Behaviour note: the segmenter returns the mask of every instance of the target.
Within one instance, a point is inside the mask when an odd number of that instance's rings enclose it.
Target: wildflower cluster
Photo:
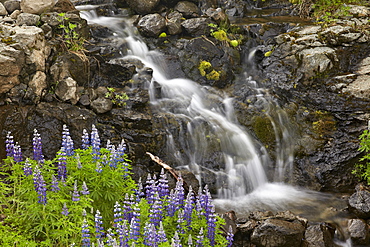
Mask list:
[[[6,144],[7,157],[1,167],[0,175],[6,176],[6,183],[0,183],[0,195],[4,195],[0,207],[0,213],[7,216],[0,224],[0,246],[6,246],[14,244],[36,246],[120,246],[128,247],[135,246],[231,246],[232,238],[231,234],[224,236],[219,228],[225,222],[216,215],[210,194],[207,187],[197,193],[190,188],[186,194],[181,176],[179,178],[174,189],[170,190],[166,173],[162,170],[159,175],[148,175],[144,185],[140,180],[137,184],[132,180],[130,171],[131,167],[126,157],[126,145],[123,140],[117,147],[108,142],[106,148],[102,148],[97,129],[93,126],[90,136],[85,129],[82,135],[82,149],[74,149],[74,144],[67,126],[63,126],[61,147],[54,160],[45,160],[42,151],[41,135],[35,130],[33,140],[34,152],[33,159],[27,158],[23,161],[21,152],[17,154],[18,144],[14,144],[14,138],[8,132]],[[1,232],[12,232],[13,234],[1,234]]]

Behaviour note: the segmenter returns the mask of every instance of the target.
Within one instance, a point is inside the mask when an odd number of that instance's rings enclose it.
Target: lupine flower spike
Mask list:
[[[102,219],[102,217],[99,210],[97,210],[95,216],[95,229],[96,237],[98,240],[102,238],[103,238],[104,234],[104,229],[102,225],[103,224]]]
[[[14,157],[14,140],[12,134],[11,136],[11,132],[8,132],[7,134],[5,144],[6,142],[6,156],[9,157]]]
[[[227,247],[231,247],[233,242],[233,235],[234,237],[233,232],[233,230],[231,225],[230,224],[229,228],[226,238],[228,242],[228,243]]]
[[[70,156],[74,154],[73,148],[74,150],[74,144],[72,138],[71,139],[69,130],[66,125],[63,125],[62,138],[62,146],[63,146],[67,156]]]
[[[26,160],[23,167],[25,177],[26,176],[32,175],[32,168],[30,163],[28,159],[26,159]]]
[[[79,192],[77,188],[77,181],[75,181],[74,186],[74,190],[72,196],[72,201],[80,201],[80,197]]]
[[[37,130],[35,129],[34,129],[33,146],[33,153],[34,160],[41,162],[43,162],[44,158],[42,151],[42,146],[41,137]]]
[[[62,209],[62,213],[61,211],[62,215],[68,216],[69,212],[65,202]]]
[[[90,194],[90,193],[85,182],[85,180],[82,185],[82,187],[81,194],[86,195]]]
[[[14,161],[17,162],[21,162],[23,160],[22,155],[22,153],[20,145],[16,142],[16,144],[14,146]]]
[[[90,233],[89,227],[87,222],[86,218],[84,218],[82,226],[82,246],[85,247],[89,247],[91,246]]]
[[[82,142],[82,149],[88,149],[90,145],[90,140],[89,135],[86,129],[83,129]]]
[[[46,192],[46,185],[44,179],[38,166],[36,165],[34,172],[34,176],[33,178],[34,182],[34,186],[39,198],[38,202],[45,205],[47,203]]]

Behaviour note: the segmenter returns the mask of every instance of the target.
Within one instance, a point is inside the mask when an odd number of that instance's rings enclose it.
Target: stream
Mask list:
[[[169,78],[165,73],[165,65],[159,52],[150,50],[127,21],[122,25],[125,20],[118,17],[98,17],[94,11],[94,6],[79,6],[81,16],[89,22],[105,26],[114,31],[117,39],[125,40],[130,48],[130,54],[121,59],[138,59],[146,66],[153,69],[153,80],[148,82],[147,87],[150,93],[152,106],[154,111],[163,114],[171,114],[181,123],[182,129],[167,128],[167,145],[168,155],[172,155],[178,162],[177,168],[185,168],[193,172],[201,183],[210,173],[217,181],[218,189],[216,198],[214,202],[219,212],[233,210],[239,215],[245,215],[251,212],[269,210],[275,212],[289,210],[312,221],[326,221],[338,223],[347,216],[344,213],[330,209],[339,208],[345,208],[346,202],[337,195],[317,192],[292,186],[283,182],[291,176],[294,157],[294,142],[295,134],[286,114],[279,106],[276,100],[245,72],[240,80],[251,87],[255,93],[257,100],[255,104],[262,108],[272,125],[275,133],[276,144],[273,178],[269,179],[266,170],[272,162],[268,155],[265,147],[245,128],[239,124],[234,114],[233,97],[214,88],[202,86],[191,80],[183,78]],[[202,163],[204,154],[213,150],[215,145],[222,154],[223,168],[218,170],[207,167]],[[161,95],[155,94],[155,82],[161,86]],[[342,246],[351,246],[350,241],[337,243]],[[174,140],[175,130],[182,140]]]

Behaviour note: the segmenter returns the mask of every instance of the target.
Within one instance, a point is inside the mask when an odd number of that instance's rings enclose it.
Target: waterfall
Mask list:
[[[168,128],[167,139],[169,155],[178,161],[178,165],[191,170],[201,182],[207,176],[211,175],[217,182],[219,198],[231,198],[243,196],[252,191],[268,183],[265,167],[269,160],[265,147],[257,140],[242,126],[237,122],[234,112],[233,99],[221,92],[206,86],[202,86],[191,80],[181,78],[169,79],[163,71],[165,65],[161,60],[161,54],[155,51],[150,51],[144,42],[136,35],[129,24],[122,30],[122,19],[109,17],[97,17],[94,11],[84,11],[81,15],[91,23],[96,23],[107,27],[114,31],[115,35],[125,39],[130,49],[130,54],[122,59],[131,58],[139,59],[148,67],[153,68],[153,78],[148,87],[150,91],[151,102],[156,111],[171,115],[181,123],[181,130],[175,130],[182,140],[176,143],[173,137],[176,133],[171,132],[171,128]],[[287,126],[287,116],[270,97],[264,97],[265,92],[254,85],[258,102],[264,109],[266,115],[270,120],[275,131],[277,145],[276,156],[277,163],[275,175],[276,181],[282,181],[287,166],[292,164],[292,142]],[[217,168],[204,166],[204,156],[211,153],[220,156],[216,164]],[[159,83],[161,90],[161,97],[155,97],[153,82]],[[246,82],[252,85],[257,83],[246,76]]]

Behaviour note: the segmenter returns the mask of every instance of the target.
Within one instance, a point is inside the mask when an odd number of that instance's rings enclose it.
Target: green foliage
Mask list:
[[[0,213],[7,216],[0,226],[1,232],[9,232],[5,237],[0,234],[0,246],[14,246],[8,243],[20,243],[16,246],[67,246],[74,242],[81,242],[81,226],[84,218],[83,213],[98,209],[103,215],[105,225],[110,225],[113,218],[113,212],[114,202],[119,200],[127,193],[131,194],[136,186],[129,173],[124,167],[128,166],[128,160],[117,163],[115,167],[111,167],[109,162],[111,154],[107,149],[100,149],[101,154],[97,160],[91,148],[85,150],[75,149],[75,154],[67,158],[67,167],[68,175],[65,182],[59,181],[59,191],[52,191],[52,176],[57,176],[57,169],[55,165],[61,157],[60,152],[54,160],[47,160],[42,163],[31,159],[21,162],[16,162],[10,157],[4,160],[4,164],[1,168],[3,176],[6,176],[5,183],[0,183],[0,192],[1,198]],[[40,170],[47,186],[47,204],[38,203],[38,195],[34,187],[33,175],[26,176],[23,169],[26,161],[34,171],[37,166]],[[72,201],[75,182],[80,192],[82,185],[84,181],[91,194],[86,195],[80,194],[78,201]],[[100,173],[95,170],[99,161],[104,164]],[[68,209],[69,215],[62,215],[64,204]],[[92,214],[87,214],[87,218],[92,226],[93,218]]]
[[[84,49],[83,45],[84,45],[85,40],[76,32],[77,24],[70,22],[68,17],[66,17],[66,13],[59,13],[58,16],[62,18],[58,19],[60,23],[59,27],[62,31],[62,39],[66,47],[71,51],[83,51]]]
[[[126,105],[126,102],[129,98],[126,93],[123,92],[119,93],[116,92],[116,89],[109,87],[107,88],[108,92],[105,94],[105,98],[107,98],[111,99],[113,104],[117,106],[121,107]]]
[[[320,19],[324,21],[325,22],[332,22],[341,17],[347,16],[348,14],[349,7],[344,4],[349,4],[356,3],[356,1],[354,0],[315,0],[314,3],[314,17],[319,20]]]
[[[230,33],[229,32],[230,25],[223,24],[223,25],[218,26],[217,24],[211,23],[207,25],[211,27],[211,36],[220,41],[225,41],[233,47],[236,48],[234,47],[240,46],[238,45],[242,43],[241,37],[238,39],[237,35]]]
[[[370,131],[368,130],[364,130],[364,132],[360,135],[359,140],[360,138],[360,147],[358,150],[365,153],[363,157],[359,159],[364,163],[358,164],[356,164],[355,168],[352,173],[356,175],[360,178],[367,182],[368,185],[370,185]]]

